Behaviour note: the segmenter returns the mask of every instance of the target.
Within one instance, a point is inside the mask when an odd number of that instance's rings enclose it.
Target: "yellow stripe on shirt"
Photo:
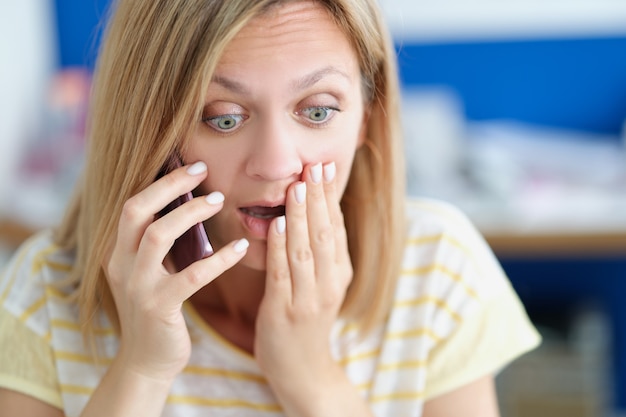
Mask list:
[[[478,296],[474,289],[472,288],[464,282],[461,275],[451,270],[445,266],[437,263],[425,266],[401,271],[402,275],[406,276],[425,275],[436,271],[446,275],[463,286],[468,295],[469,295],[473,298],[478,299]]]
[[[225,408],[245,408],[259,411],[272,412],[278,413],[282,411],[281,407],[277,404],[268,404],[256,403],[235,399],[228,399],[208,398],[192,396],[188,396],[170,395],[167,400],[168,403],[173,404],[180,404],[201,406]]]
[[[447,312],[457,323],[463,320],[462,319],[461,316],[449,306],[446,302],[441,299],[437,297],[431,296],[425,296],[414,299],[398,301],[393,304],[393,308],[401,308],[412,307],[424,304],[430,303],[435,304],[439,308]]]
[[[80,325],[74,322],[58,319],[54,319],[50,321],[53,328],[59,328],[63,329],[77,332],[81,332],[81,328]],[[99,336],[112,336],[116,334],[115,330],[112,328],[95,328],[93,333]]]
[[[381,395],[377,395],[370,398],[369,401],[371,403],[375,403],[388,401],[411,400],[418,400],[424,398],[424,393],[420,391],[421,392],[397,392],[389,394]]]
[[[0,304],[4,303],[12,289],[16,279],[20,270],[25,257],[29,254],[31,247],[38,243],[38,239],[33,239],[28,243],[26,244],[19,254],[13,268],[12,274],[8,281],[7,285],[4,290],[0,296]],[[35,253],[35,257],[39,256],[40,254],[48,251],[55,246],[54,245],[50,245],[39,252]]]
[[[339,360],[338,362],[341,366],[345,366],[352,363],[364,360],[375,358],[380,354],[380,349],[376,349],[371,351],[361,353],[348,356]]]
[[[443,339],[430,329],[423,327],[425,328],[420,328],[403,331],[397,332],[391,332],[386,334],[385,338],[386,340],[393,339],[400,339],[411,338],[416,337],[427,336],[431,338],[437,342],[439,342]]]
[[[407,244],[409,246],[421,246],[430,244],[435,243],[441,241],[447,241],[448,243],[464,252],[467,255],[471,255],[471,251],[467,247],[462,244],[456,239],[445,233],[439,233],[441,234],[412,238],[408,239]]]
[[[62,384],[61,386],[61,390],[63,393],[79,395],[91,396],[95,389],[90,387],[77,385]]]
[[[26,309],[24,311],[20,316],[19,319],[23,322],[27,321],[29,317],[36,313],[39,310],[46,305],[47,299],[47,297],[43,296],[36,301],[30,306]]]
[[[205,376],[209,376],[222,377],[227,379],[242,380],[255,382],[263,384],[267,384],[266,379],[260,375],[249,373],[230,371],[222,369],[201,367],[199,366],[193,366],[191,365],[184,368],[183,373],[187,374],[191,374]]]
[[[410,369],[423,368],[427,366],[427,361],[423,360],[415,360],[411,361],[406,361],[391,363],[382,364],[378,365],[377,370],[380,371],[390,371],[395,370]]]
[[[90,355],[86,354],[82,354],[65,351],[58,351],[54,354],[58,360],[64,360],[64,361],[80,363],[95,365],[97,361]],[[114,358],[98,358],[98,363],[105,365],[110,365]]]

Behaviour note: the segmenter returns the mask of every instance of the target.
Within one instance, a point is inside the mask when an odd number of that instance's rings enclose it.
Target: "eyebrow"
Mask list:
[[[338,75],[350,81],[349,75],[335,67],[331,66],[327,66],[304,76],[294,81],[291,86],[293,90],[298,91],[306,89],[311,87],[324,78],[331,75]]]
[[[220,75],[216,75],[212,77],[212,82],[213,82],[223,87],[232,92],[243,95],[249,95],[250,93],[249,89],[245,85],[241,83],[225,77]]]
[[[349,75],[335,67],[331,66],[327,66],[304,76],[291,83],[291,89],[295,91],[300,91],[311,87],[324,78],[331,75],[338,75],[349,81],[350,79]],[[243,95],[250,95],[250,91],[244,84],[220,75],[214,75],[211,81],[217,84],[232,92]]]

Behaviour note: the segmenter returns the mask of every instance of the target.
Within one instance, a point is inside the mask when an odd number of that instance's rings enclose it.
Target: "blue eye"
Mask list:
[[[306,108],[299,112],[299,113],[303,115],[311,122],[315,124],[320,124],[328,120],[336,110],[329,107],[320,106],[316,107],[312,107]]]
[[[219,131],[230,131],[234,129],[239,126],[241,122],[245,121],[245,116],[237,114],[229,114],[223,115],[203,118],[203,121],[208,124],[213,128]]]

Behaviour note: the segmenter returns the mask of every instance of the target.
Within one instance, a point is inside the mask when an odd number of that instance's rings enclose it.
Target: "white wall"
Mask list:
[[[14,178],[18,157],[28,137],[40,131],[41,113],[46,87],[51,75],[55,69],[57,59],[56,32],[52,11],[52,3],[47,0],[0,1],[0,215],[11,197],[7,194],[10,183]]]
[[[421,42],[439,42],[464,40],[535,39],[626,35],[626,1],[619,0],[439,0],[378,0],[388,19],[390,28],[397,39]]]

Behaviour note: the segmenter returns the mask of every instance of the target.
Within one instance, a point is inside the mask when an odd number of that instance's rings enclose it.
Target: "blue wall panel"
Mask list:
[[[463,101],[467,118],[471,120],[506,118],[544,125],[582,130],[590,132],[614,134],[619,133],[626,114],[626,38],[608,38],[520,41],[415,44],[398,45],[398,55],[401,78],[405,86],[446,84],[456,90]],[[61,59],[62,67],[81,65],[93,67],[97,49],[99,29],[98,24],[103,18],[109,0],[56,0]]]
[[[108,4],[109,0],[55,0],[55,9],[57,21],[60,55],[60,62],[62,67],[81,66],[93,67],[97,53],[99,28],[101,22]]]
[[[448,85],[457,91],[464,103],[467,118],[471,120],[510,118],[543,125],[568,128],[597,133],[619,134],[626,113],[626,37],[593,39],[520,41],[420,45],[412,44],[398,46],[398,57],[402,81],[405,86],[426,85]]]

